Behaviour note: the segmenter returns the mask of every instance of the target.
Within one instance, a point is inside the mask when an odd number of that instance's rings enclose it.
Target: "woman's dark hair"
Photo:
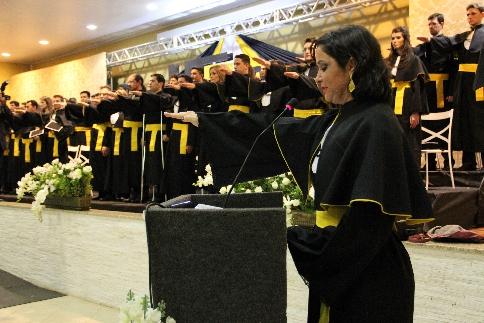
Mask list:
[[[403,26],[399,26],[392,29],[391,34],[397,33],[401,33],[404,40],[403,48],[400,51],[401,55],[401,59],[398,66],[399,69],[404,68],[409,64],[413,63],[414,61],[415,54],[410,42],[410,36],[409,32],[407,28]],[[385,60],[386,63],[389,70],[393,68],[397,58],[399,56],[399,52],[394,48],[392,43],[391,48],[389,56]]]
[[[390,102],[391,96],[391,91],[389,79],[389,73],[382,56],[380,46],[377,40],[368,30],[361,26],[353,25],[348,25],[327,33],[315,41],[315,45],[335,60],[341,68],[345,68],[351,57],[355,61],[355,66],[352,77],[355,87],[352,93],[353,98],[358,101]]]
[[[403,60],[404,60],[414,54],[410,41],[410,36],[409,32],[407,28],[403,26],[398,26],[400,27],[396,27],[392,30],[391,34],[397,33],[401,33],[404,40],[403,48],[401,50],[401,55]],[[395,61],[396,57],[399,56],[398,52],[394,47],[393,49],[393,44],[391,44],[391,50],[390,54],[388,58],[391,61]]]

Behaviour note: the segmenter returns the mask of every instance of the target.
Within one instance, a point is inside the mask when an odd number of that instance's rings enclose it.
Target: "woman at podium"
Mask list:
[[[420,223],[431,220],[431,208],[414,157],[391,107],[391,90],[389,76],[377,40],[362,26],[346,26],[325,34],[315,42],[315,60],[319,70],[316,80],[323,97],[333,107],[323,116],[313,116],[305,119],[281,118],[273,125],[273,130],[265,133],[255,147],[240,177],[241,181],[275,175],[290,170],[305,195],[311,185],[315,186],[316,226],[310,230],[299,227],[288,228],[288,245],[297,268],[309,288],[308,322],[412,322],[414,305],[414,278],[409,256],[395,232],[395,222]],[[185,112],[166,115],[199,126],[202,143],[206,147],[216,187],[230,184],[251,146],[253,139],[273,120],[265,114],[221,113],[209,114]],[[264,64],[270,69],[270,62]]]

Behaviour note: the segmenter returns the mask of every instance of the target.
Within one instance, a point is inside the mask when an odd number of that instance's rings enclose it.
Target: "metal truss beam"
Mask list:
[[[153,57],[195,48],[200,47],[226,36],[241,34],[251,34],[273,29],[278,28],[285,24],[303,22],[339,13],[353,11],[365,7],[389,2],[390,0],[315,0],[310,1],[304,1],[289,7],[276,9],[269,13],[262,14],[255,17],[208,29],[198,32],[176,35],[167,39],[158,39],[158,41],[143,44],[107,53],[107,66],[111,67]]]

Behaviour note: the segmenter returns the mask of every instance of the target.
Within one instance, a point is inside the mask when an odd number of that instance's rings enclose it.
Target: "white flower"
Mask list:
[[[298,199],[294,199],[296,200],[291,200],[292,205],[296,207],[300,205],[300,200]]]
[[[159,323],[161,319],[161,312],[157,309],[148,308],[145,315],[145,318],[144,322],[151,323]]]
[[[59,164],[59,159],[55,159],[51,162],[52,164],[53,165]]]
[[[224,186],[220,188],[219,193],[222,194],[227,194],[228,190],[227,191],[227,187]]]
[[[210,163],[209,165],[208,163],[205,167],[205,172],[206,170],[207,174],[210,174],[212,172],[211,167]]]
[[[245,193],[251,193],[253,192],[249,189],[246,189]]]
[[[32,171],[35,175],[40,174],[42,174],[46,172],[47,171],[46,168],[45,168],[41,166],[39,166],[35,167]]]
[[[278,181],[273,181],[271,184],[272,188],[276,190],[277,188],[278,190],[279,186],[277,182]]]
[[[213,185],[213,178],[212,176],[207,174],[203,180],[203,184],[204,186],[208,186]]]
[[[82,170],[83,173],[88,174],[92,172],[92,167],[88,165],[89,166],[84,166]]]
[[[285,177],[284,177],[282,181],[282,184],[286,186],[290,184],[291,182],[289,178]]]
[[[141,306],[138,301],[134,300],[130,300],[132,301],[129,301],[120,308],[120,321],[124,323],[131,323],[132,321],[137,322],[141,322],[143,318],[143,311]]]
[[[254,192],[258,193],[263,192],[263,190],[261,186],[257,186],[254,190]]]
[[[82,171],[80,169],[76,169],[72,171],[68,174],[68,177],[74,180],[80,179],[82,176]]]
[[[171,318],[173,317],[168,316],[166,319],[166,323],[176,323],[175,319]]]

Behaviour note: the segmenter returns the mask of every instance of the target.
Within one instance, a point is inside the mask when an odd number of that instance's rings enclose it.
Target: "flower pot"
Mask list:
[[[64,209],[73,210],[89,210],[91,202],[91,196],[75,197],[71,197],[51,196],[47,196],[44,205],[50,208]]]

